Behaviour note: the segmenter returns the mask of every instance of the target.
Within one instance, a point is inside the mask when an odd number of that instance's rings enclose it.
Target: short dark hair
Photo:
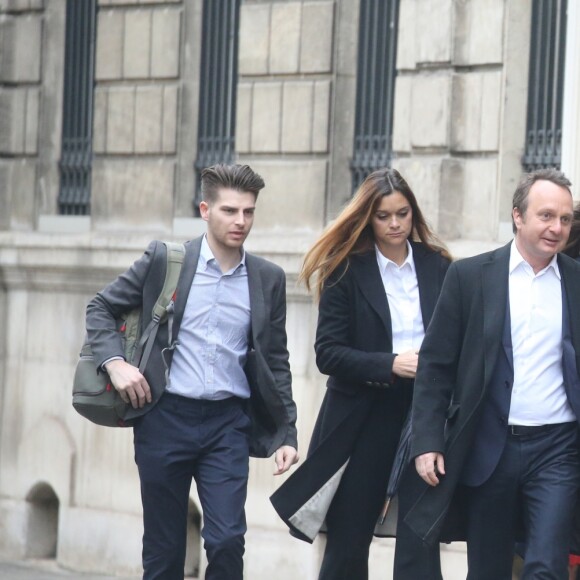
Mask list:
[[[517,187],[513,196],[512,205],[512,209],[518,209],[519,213],[523,217],[527,211],[529,191],[535,182],[541,180],[549,181],[568,190],[572,196],[570,189],[572,185],[569,179],[559,170],[555,168],[544,168],[528,173],[522,178]],[[513,233],[516,233],[517,229],[512,214],[512,225]]]
[[[231,165],[223,164],[216,164],[203,170],[201,174],[201,187],[202,197],[204,201],[210,204],[216,202],[218,189],[225,188],[236,190],[240,192],[246,192],[253,193],[257,199],[260,190],[265,186],[263,178],[252,170],[248,165],[243,165],[235,164]]]

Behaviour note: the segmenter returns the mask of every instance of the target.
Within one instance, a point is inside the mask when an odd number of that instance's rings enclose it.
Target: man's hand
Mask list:
[[[418,364],[418,354],[417,350],[410,350],[403,353],[396,355],[393,362],[392,372],[402,378],[415,378]]]
[[[106,363],[105,367],[113,385],[119,393],[123,401],[131,404],[133,408],[141,408],[152,400],[150,387],[145,378],[136,367],[119,358]]]
[[[287,471],[291,466],[299,461],[299,457],[297,451],[294,447],[290,446],[282,446],[276,451],[275,456],[275,461],[277,468],[273,475],[279,475]]]
[[[439,479],[436,474],[445,475],[444,460],[444,456],[440,453],[434,452],[430,452],[417,456],[415,459],[415,465],[417,472],[422,479],[431,486],[435,486],[439,484]]]

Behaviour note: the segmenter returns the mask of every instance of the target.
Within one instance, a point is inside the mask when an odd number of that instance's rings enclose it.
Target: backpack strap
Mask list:
[[[185,248],[183,244],[170,242],[163,242],[166,248],[166,273],[163,287],[159,296],[152,310],[152,319],[144,331],[139,342],[139,350],[143,352],[140,358],[139,370],[142,374],[146,367],[157,333],[160,324],[167,320],[168,326],[168,348],[172,349],[176,347],[172,343],[172,331],[175,294],[185,253]]]

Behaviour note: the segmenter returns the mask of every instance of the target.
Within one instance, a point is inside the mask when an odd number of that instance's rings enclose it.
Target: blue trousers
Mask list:
[[[568,554],[575,506],[580,480],[578,453],[578,427],[576,422],[553,426],[546,431],[524,436],[509,435],[498,465],[488,480],[480,486],[470,488],[468,504],[468,580],[512,580],[511,570],[518,522],[523,524],[526,543],[522,580],[564,580],[568,578],[567,571]]]
[[[165,393],[154,409],[140,419],[134,428],[135,458],[140,476],[144,523],[143,552],[144,580],[183,580],[184,574],[188,506],[191,483],[195,480],[203,512],[202,536],[208,559],[206,580],[243,580],[244,537],[246,526],[244,506],[246,501],[249,464],[248,438],[250,422],[241,399],[232,398],[221,401],[202,401]]]

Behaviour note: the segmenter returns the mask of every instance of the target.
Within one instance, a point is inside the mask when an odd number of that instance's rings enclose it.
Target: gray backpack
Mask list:
[[[131,405],[123,401],[104,370],[97,369],[90,345],[85,337],[76,368],[73,383],[72,402],[73,406],[79,414],[96,424],[111,427],[127,427],[132,425],[135,418],[146,413],[153,405],[149,404],[139,409],[133,409]],[[139,368],[140,373],[144,373],[160,324],[168,323],[169,338],[172,334],[173,310],[173,299],[180,274],[185,252],[184,244],[163,242],[166,247],[167,263],[165,281],[161,292],[153,308],[152,319],[148,326],[141,333],[141,307],[122,316],[117,322],[117,329],[123,338],[125,360]]]

